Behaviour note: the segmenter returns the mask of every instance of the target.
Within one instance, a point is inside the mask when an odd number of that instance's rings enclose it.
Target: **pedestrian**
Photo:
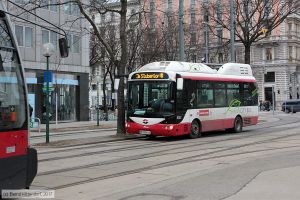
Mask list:
[[[29,109],[30,119],[32,116],[33,112],[33,108],[29,103]]]
[[[262,109],[263,103],[261,99],[259,102],[259,110],[262,111]]]

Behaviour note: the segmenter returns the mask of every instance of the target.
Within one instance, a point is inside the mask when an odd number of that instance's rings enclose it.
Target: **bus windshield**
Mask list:
[[[168,81],[133,81],[129,83],[128,104],[128,113],[132,116],[155,117],[164,117],[169,116],[174,114],[174,102],[175,104],[174,95],[174,82]]]
[[[24,82],[22,76],[22,72],[19,59],[17,53],[16,49],[14,47],[9,29],[5,20],[0,18],[0,131],[4,131],[15,130],[20,129],[27,126],[25,122],[26,122],[26,106],[25,91]]]

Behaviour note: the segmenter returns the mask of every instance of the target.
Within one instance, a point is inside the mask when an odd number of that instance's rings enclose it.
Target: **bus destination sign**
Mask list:
[[[137,73],[132,76],[132,79],[167,79],[169,78],[168,74],[161,72],[147,72],[143,73]]]

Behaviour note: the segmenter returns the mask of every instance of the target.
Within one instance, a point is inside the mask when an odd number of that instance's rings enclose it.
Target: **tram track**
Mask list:
[[[300,145],[295,145],[287,147],[280,147],[274,148],[268,147],[265,149],[256,150],[248,151],[243,151],[235,153],[230,153],[223,155],[214,155],[221,152],[223,153],[245,147],[266,143],[272,142],[278,140],[283,139],[294,136],[300,133],[294,133],[288,135],[276,137],[259,141],[247,143],[247,144],[238,145],[210,152],[204,153],[183,158],[177,159],[170,161],[139,168],[138,169],[128,170],[121,172],[111,174],[88,179],[86,180],[74,182],[54,187],[51,189],[61,189],[74,186],[97,181],[102,180],[119,177],[151,170],[167,167],[174,166],[186,163],[196,162],[201,161],[214,159],[227,157],[246,154],[253,153],[270,151],[283,149],[287,149],[295,147],[300,147]],[[210,157],[204,157],[208,155]],[[102,165],[99,162],[98,165]]]
[[[101,162],[92,163],[90,164],[77,166],[66,168],[38,173],[39,176],[41,176],[59,173],[70,171],[87,168],[99,166],[109,165],[112,164],[121,163],[129,161],[138,160],[154,157],[167,155],[172,154],[174,154],[174,152],[171,153],[166,150],[163,154],[161,151],[153,152],[145,154],[133,156],[129,156],[124,158],[107,161]],[[196,155],[196,157],[209,155],[238,148],[246,147],[251,145],[263,143],[277,139],[287,138],[293,136],[297,135],[300,133],[296,133],[294,134],[286,135],[269,139],[264,140],[236,146],[225,148],[210,152]],[[195,152],[195,150],[190,150],[192,151],[186,151],[189,152]],[[187,157],[185,158],[181,158],[184,159],[188,159],[192,157]],[[240,138],[235,138],[237,139],[241,139],[244,137],[238,137]],[[205,148],[206,151],[210,148]]]
[[[258,133],[249,134],[245,136],[244,133],[242,133],[235,137],[231,138],[227,138],[219,140],[208,141],[200,143],[196,141],[191,144],[191,141],[184,142],[180,143],[174,143],[164,142],[167,144],[163,146],[161,142],[157,144],[144,144],[127,147],[120,148],[114,149],[109,149],[100,151],[90,152],[86,152],[72,155],[62,156],[52,157],[50,158],[40,159],[39,162],[44,162],[57,160],[64,159],[80,157],[82,156],[99,155],[107,153],[113,153],[131,150],[136,150],[148,148],[164,147],[166,146],[170,147],[173,146],[177,146],[174,148],[168,149],[162,151],[170,151],[180,149],[188,148],[196,146],[202,146],[211,143],[221,142],[235,140],[246,138],[254,137],[258,135],[265,134],[272,131],[268,131],[268,132]],[[92,146],[76,148],[76,150],[80,150],[88,148],[98,147],[98,145],[92,145]],[[299,122],[300,122],[300,118],[297,122],[285,123],[281,125],[284,125],[293,124]],[[265,127],[254,129],[257,130],[274,127],[276,126],[267,126],[269,127]],[[59,153],[64,152],[59,150],[55,152],[50,152],[53,153]],[[157,151],[150,154],[160,153],[161,155],[161,151]],[[182,145],[182,144],[186,145],[182,147],[178,147],[178,145]],[[279,130],[276,131],[280,131],[284,130],[284,127]],[[221,135],[224,136],[228,135],[233,136],[229,134],[223,135],[225,134]],[[70,152],[70,149],[65,150]],[[278,126],[278,124],[275,125]]]

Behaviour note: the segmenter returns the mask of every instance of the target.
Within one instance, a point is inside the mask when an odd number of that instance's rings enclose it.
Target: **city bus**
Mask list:
[[[172,136],[187,135],[191,138],[196,138],[201,136],[203,132],[222,130],[234,132],[242,132],[243,127],[257,124],[258,120],[258,106],[257,87],[256,80],[253,75],[250,65],[234,63],[227,63],[223,65],[217,70],[201,63],[194,63],[171,61],[163,61],[148,64],[130,74],[128,78],[126,124],[125,126],[127,134],[141,134],[149,137],[164,136]]]
[[[12,30],[10,21],[3,4],[3,1],[0,1],[0,198],[2,189],[16,189],[29,188],[37,172],[37,151],[29,146],[29,130],[28,126],[29,118],[29,110],[27,98],[27,91],[24,76],[24,72],[20,58],[19,53],[14,34]]]

